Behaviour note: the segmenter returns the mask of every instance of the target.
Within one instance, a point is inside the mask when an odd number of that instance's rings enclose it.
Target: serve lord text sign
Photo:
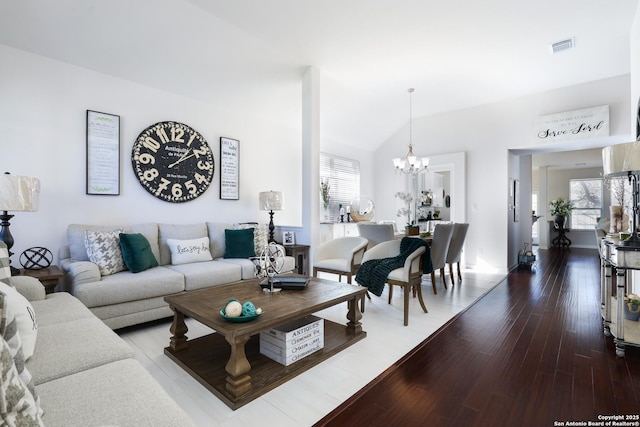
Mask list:
[[[536,139],[548,142],[552,142],[572,140],[602,137],[609,136],[609,105],[595,107],[542,116],[535,120],[534,128],[536,135]]]

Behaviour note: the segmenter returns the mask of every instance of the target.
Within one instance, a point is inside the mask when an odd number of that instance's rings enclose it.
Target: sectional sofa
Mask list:
[[[0,342],[2,350],[0,354],[0,425],[64,427],[109,426],[194,426],[192,421],[134,357],[134,353],[128,345],[76,298],[67,293],[57,293],[46,295],[42,284],[34,278],[24,276],[10,277],[2,266],[3,259],[8,261],[6,246],[0,241]]]
[[[115,329],[171,316],[171,312],[164,300],[167,295],[255,278],[255,266],[249,257],[266,245],[268,229],[265,225],[205,222],[194,224],[171,224],[151,223],[132,225],[69,225],[67,231],[68,244],[59,251],[60,264],[65,276],[62,290],[73,294],[100,319],[111,328]],[[132,266],[119,270],[118,266],[112,267],[118,257],[118,248],[108,243],[121,233],[126,236],[143,237],[149,244],[148,249],[158,265],[137,271],[137,260],[131,261]],[[286,256],[281,273],[292,272],[295,267],[295,258]],[[138,255],[143,252],[134,246],[133,255]],[[122,256],[127,264],[127,254],[123,251]],[[107,256],[116,251],[115,256]]]

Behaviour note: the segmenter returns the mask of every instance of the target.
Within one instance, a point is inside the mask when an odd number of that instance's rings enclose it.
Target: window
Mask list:
[[[321,221],[326,222],[339,222],[340,205],[346,209],[346,206],[350,206],[351,201],[358,197],[360,193],[360,182],[359,161],[351,159],[336,156],[324,153],[320,153],[320,177],[322,182],[328,182],[329,186],[329,202],[326,210],[327,216],[321,215]],[[322,197],[320,207],[324,210]]]
[[[571,215],[571,227],[574,229],[587,229],[592,230],[596,224],[598,219],[601,215],[602,209],[603,183],[601,178],[595,179],[570,179],[570,200],[572,201],[574,208]]]

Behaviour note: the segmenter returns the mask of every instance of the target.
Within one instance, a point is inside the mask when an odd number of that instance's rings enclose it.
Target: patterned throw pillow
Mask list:
[[[7,246],[4,242],[0,241],[0,282],[3,282],[10,286],[9,278],[11,277],[11,273],[9,263],[10,262],[9,257]]]
[[[44,426],[41,417],[42,413],[32,394],[28,389],[21,379],[11,353],[8,343],[1,339],[0,348],[0,417],[3,421],[3,425],[14,426]]]
[[[4,304],[13,315],[15,319],[24,357],[26,361],[33,355],[36,343],[37,335],[37,323],[35,313],[31,304],[27,299],[14,288],[3,283],[0,283],[0,293],[3,293]]]
[[[43,412],[40,405],[40,399],[36,392],[34,384],[30,372],[26,369],[24,356],[22,348],[22,344],[18,330],[18,325],[14,314],[8,306],[4,293],[0,291],[0,333],[3,343],[6,343],[12,361],[11,365],[15,366],[19,378],[26,387],[35,401],[38,416],[41,416]],[[3,363],[1,364],[3,372],[7,364]],[[0,398],[0,402],[5,400]]]
[[[107,231],[93,231],[87,230],[85,233],[85,244],[89,260],[98,266],[100,273],[104,276],[114,274],[124,270],[125,266],[120,244],[119,235],[123,230]]]

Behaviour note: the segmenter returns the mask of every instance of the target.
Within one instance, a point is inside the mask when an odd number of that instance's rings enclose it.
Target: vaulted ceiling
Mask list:
[[[408,88],[413,86],[413,117],[465,108],[629,73],[629,33],[638,0],[445,1],[421,0],[111,0],[107,1],[87,0],[0,0],[0,43],[6,45],[207,102],[224,100],[224,104],[282,123],[300,123],[300,76],[309,65],[321,71],[321,136],[369,150],[375,149],[408,121]],[[552,55],[550,43],[573,37],[575,48]]]

